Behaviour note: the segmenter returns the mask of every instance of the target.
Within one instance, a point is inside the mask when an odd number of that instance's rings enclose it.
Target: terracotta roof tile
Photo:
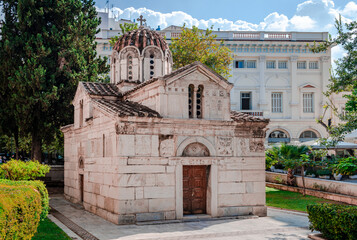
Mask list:
[[[271,120],[263,118],[259,117],[253,116],[247,113],[239,112],[235,111],[231,111],[231,118],[235,121],[255,122],[265,122],[267,123]]]
[[[119,97],[122,95],[121,93],[115,84],[108,83],[90,82],[82,82],[83,85],[85,89],[88,93],[89,95],[106,96],[112,96]]]
[[[134,30],[127,33],[120,37],[116,43],[113,49],[119,52],[122,49],[127,46],[135,46],[139,49],[140,53],[141,53],[144,48],[151,45],[157,46],[164,52],[166,51],[165,50],[169,49],[168,45],[165,39],[158,33],[156,31],[144,28],[140,28],[135,30]]]
[[[145,106],[138,103],[133,102],[126,100],[127,101],[122,100],[118,100],[98,99],[93,99],[93,101],[99,105],[116,113],[121,117],[127,116],[148,117],[154,117],[161,118],[160,114],[157,112]]]

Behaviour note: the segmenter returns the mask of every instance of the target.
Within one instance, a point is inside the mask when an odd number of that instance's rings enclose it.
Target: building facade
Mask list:
[[[73,202],[82,203],[85,209],[117,224],[127,224],[145,221],[183,219],[187,215],[206,214],[206,217],[216,217],[246,215],[266,216],[265,195],[265,156],[264,137],[270,120],[231,110],[230,95],[233,85],[203,64],[196,62],[172,72],[172,56],[165,39],[155,32],[144,28],[140,28],[119,38],[113,49],[111,57],[111,83],[90,83],[80,82],[73,103],[75,111],[74,124],[63,127],[65,156],[65,197]]]
[[[270,32],[244,31],[214,31],[213,34],[217,35],[217,40],[223,40],[225,46],[231,49],[234,57],[230,77],[228,81],[234,84],[231,94],[231,104],[232,110],[249,113],[254,116],[261,116],[271,119],[267,136],[266,143],[285,142],[295,143],[302,142],[321,137],[327,137],[327,131],[315,121],[323,115],[326,123],[330,118],[332,123],[337,123],[337,119],[329,109],[325,114],[324,106],[328,100],[323,94],[327,89],[329,81],[329,73],[331,66],[331,49],[320,53],[313,53],[307,45],[324,41],[328,38],[328,32]],[[102,35],[97,37],[98,44],[97,51],[102,56],[110,56],[111,48],[107,39],[119,33],[117,30],[111,30],[102,25]],[[157,32],[170,43],[172,39],[180,36],[181,27],[171,26]],[[335,96],[330,99],[335,102],[338,109],[342,111],[344,99]]]

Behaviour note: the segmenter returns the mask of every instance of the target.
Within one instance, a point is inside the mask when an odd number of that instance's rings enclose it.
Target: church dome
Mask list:
[[[164,38],[154,30],[146,29],[142,27],[139,27],[141,28],[129,32],[120,37],[116,43],[114,47],[114,50],[119,52],[124,48],[128,46],[134,46],[138,48],[140,52],[141,53],[144,48],[148,46],[156,46],[158,47],[164,52],[169,49],[168,45]]]

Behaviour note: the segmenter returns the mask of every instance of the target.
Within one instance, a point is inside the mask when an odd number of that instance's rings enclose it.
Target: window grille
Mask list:
[[[150,77],[151,79],[154,75],[154,71],[155,65],[154,67],[155,62],[154,59],[154,55],[152,52],[150,55]]]
[[[278,68],[281,69],[287,69],[288,68],[287,65],[287,61],[279,61],[278,64]]]
[[[306,113],[310,113],[314,112],[313,103],[313,93],[304,93],[303,96],[303,112]]]
[[[266,68],[269,69],[275,69],[275,61],[266,61]]]
[[[272,112],[278,113],[282,112],[282,93],[272,93]]]
[[[305,131],[302,133],[301,134],[299,138],[308,138],[310,139],[317,138],[317,134],[315,132],[311,131]]]
[[[297,64],[297,69],[306,69],[306,61],[298,61]]]
[[[256,61],[254,60],[248,60],[250,61],[246,61],[246,64],[247,68],[256,68]]]
[[[132,74],[133,68],[132,70],[133,66],[133,57],[130,55],[129,55],[127,60],[127,64],[128,70],[127,69],[128,75],[128,80],[132,80],[133,78],[133,72]]]
[[[193,118],[193,97],[194,91],[194,87],[191,83],[191,85],[189,85],[188,92],[188,104],[189,118]]]
[[[310,61],[309,64],[309,69],[318,69],[318,62],[316,61]]]
[[[201,85],[199,85],[198,88],[196,95],[196,117],[198,118],[202,118],[202,107],[203,91],[203,86]]]

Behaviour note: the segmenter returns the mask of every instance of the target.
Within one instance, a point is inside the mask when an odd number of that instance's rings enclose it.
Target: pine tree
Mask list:
[[[0,69],[1,84],[7,92],[6,103],[7,107],[1,112],[11,118],[19,131],[24,134],[32,134],[32,158],[41,159],[41,147],[43,143],[51,142],[55,134],[59,132],[59,127],[73,122],[73,108],[70,104],[79,81],[97,81],[100,74],[108,72],[106,59],[97,58],[95,38],[100,21],[97,16],[93,0],[55,0],[49,1],[13,0],[2,0],[3,12],[5,18],[1,28],[0,51],[0,63],[6,63],[6,67]]]

